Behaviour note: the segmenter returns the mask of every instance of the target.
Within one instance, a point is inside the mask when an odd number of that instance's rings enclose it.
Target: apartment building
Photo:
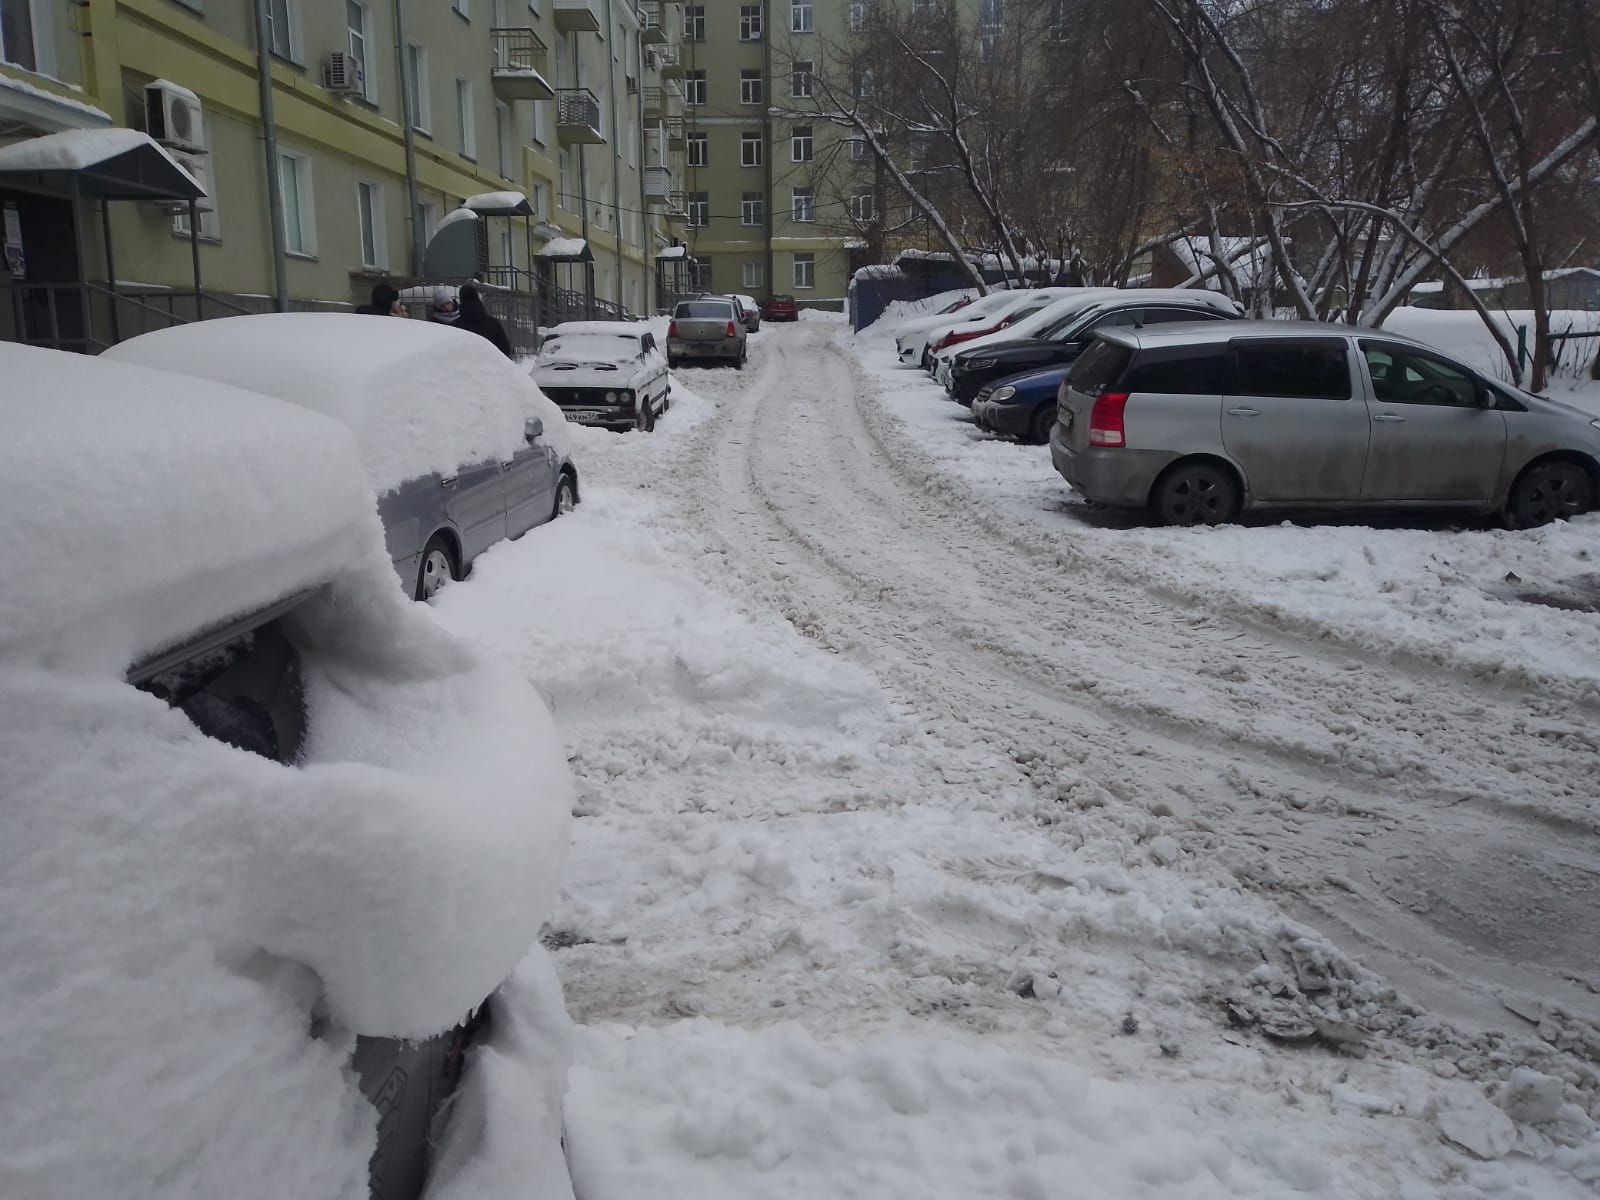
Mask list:
[[[553,267],[541,250],[555,244],[590,271],[595,296],[639,314],[656,307],[656,257],[680,229],[671,207],[683,145],[658,118],[645,127],[645,94],[660,92],[676,66],[677,4],[628,0],[0,0],[0,146],[70,128],[131,127],[155,135],[207,190],[198,212],[198,264],[206,292],[236,297],[272,296],[276,282],[267,172],[275,172],[281,189],[284,256],[289,296],[296,305],[360,300],[378,279],[417,275],[424,249],[443,218],[469,197],[490,192],[524,192],[532,211],[528,221],[487,220],[489,262],[505,278],[526,282]],[[116,280],[149,291],[190,286],[192,250],[186,206],[154,203],[87,205],[71,217],[60,201],[0,176],[9,269],[0,273],[0,288],[78,265],[90,280],[105,280],[105,237],[114,245]],[[270,110],[263,104],[257,51],[264,40],[270,67]],[[263,114],[269,111],[277,151],[269,163]]]
[[[685,240],[696,262],[696,284],[707,290],[754,294],[791,293],[803,304],[837,307],[866,248],[858,227],[871,216],[873,200],[864,151],[836,127],[805,115],[816,103],[814,83],[830,67],[859,14],[859,0],[702,0],[683,5],[682,51],[686,141],[683,206],[687,216]]]

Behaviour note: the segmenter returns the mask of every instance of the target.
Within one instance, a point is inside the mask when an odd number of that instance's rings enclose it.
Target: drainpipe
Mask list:
[[[608,46],[607,78],[610,93],[612,162],[613,185],[612,194],[614,247],[613,274],[615,303],[622,304],[622,277],[623,235],[621,225],[620,161],[621,153],[619,115],[625,94],[619,93],[615,74],[617,60],[621,55],[611,53]],[[611,0],[606,0],[607,43],[615,36],[616,31]]]
[[[288,292],[284,213],[275,120],[267,0],[254,0],[258,66],[258,79],[269,210],[269,219],[274,279],[274,310],[281,313],[288,310]]]
[[[777,143],[774,134],[774,123],[770,115],[771,99],[769,95],[767,109],[762,115],[762,127],[766,134],[764,153],[766,194],[763,228],[766,289],[769,296],[776,293],[775,264],[773,245],[773,235],[777,197],[775,191],[775,162]],[[772,76],[772,46],[773,28],[771,24],[772,10],[771,2],[763,2],[762,70],[764,90],[776,86]]]
[[[418,223],[419,197],[415,142],[412,117],[414,100],[411,94],[406,58],[406,42],[404,18],[405,0],[394,0],[394,19],[396,32],[398,72],[400,91],[408,209],[407,224],[411,232],[410,243],[410,273],[413,278],[419,277],[424,256],[423,231]]]

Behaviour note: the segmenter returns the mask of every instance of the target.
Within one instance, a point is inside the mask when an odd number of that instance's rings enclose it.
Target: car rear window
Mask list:
[[[1346,400],[1353,395],[1346,343],[1341,339],[1321,339],[1314,341],[1283,342],[1278,340],[1238,341],[1233,343],[1237,367],[1236,386],[1230,390],[1235,395],[1271,397]]]
[[[674,316],[684,319],[728,319],[733,309],[732,303],[727,301],[695,301],[681,303]]]
[[[1077,359],[1069,377],[1069,387],[1087,395],[1098,395],[1114,386],[1123,373],[1133,354],[1127,347],[1104,341],[1097,341]]]
[[[1180,356],[1167,356],[1154,360],[1142,357],[1135,361],[1125,380],[1126,391],[1133,392],[1188,395],[1220,395],[1224,389],[1226,358],[1219,349],[1205,354],[1191,354]]]

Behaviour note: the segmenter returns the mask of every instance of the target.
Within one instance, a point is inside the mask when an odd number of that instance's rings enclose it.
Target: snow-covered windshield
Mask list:
[[[539,361],[585,361],[618,362],[635,357],[640,353],[640,341],[637,335],[576,334],[559,336],[549,339],[539,351]]]

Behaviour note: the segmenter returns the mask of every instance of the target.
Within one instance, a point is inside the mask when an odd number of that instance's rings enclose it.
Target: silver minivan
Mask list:
[[[1058,473],[1085,498],[1114,506],[1147,508],[1155,519],[1170,524],[1219,524],[1253,508],[1453,507],[1504,514],[1521,528],[1590,511],[1600,486],[1600,422],[1579,410],[1490,379],[1411,339],[1381,331],[1302,322],[1251,321],[1109,330],[1082,356],[1060,388],[1050,451]]]

